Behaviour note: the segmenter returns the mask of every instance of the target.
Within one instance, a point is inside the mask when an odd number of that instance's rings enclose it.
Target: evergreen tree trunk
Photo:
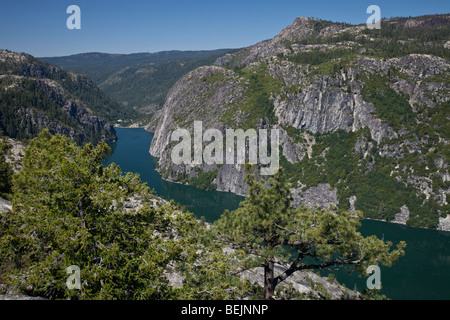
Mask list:
[[[265,299],[268,300],[272,300],[274,295],[274,288],[275,290],[274,283],[274,264],[273,257],[269,257],[264,266],[264,289]]]

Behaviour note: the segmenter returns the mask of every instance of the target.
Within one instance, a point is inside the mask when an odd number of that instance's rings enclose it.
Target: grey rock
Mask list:
[[[11,202],[4,199],[0,197],[0,212],[8,212],[12,211],[12,204]]]
[[[344,287],[339,284],[330,282],[325,278],[319,276],[313,272],[307,271],[297,271],[283,282],[278,285],[275,291],[275,298],[276,298],[293,289],[295,291],[307,295],[313,299],[319,299],[326,295],[327,299],[333,300],[348,299],[359,299],[359,294]],[[264,268],[260,267],[245,271],[241,274],[241,278],[249,280],[252,284],[257,284],[262,287],[264,286]],[[275,275],[282,273],[287,269],[287,267],[279,264],[275,264],[274,271]],[[319,286],[324,289],[319,290]]]
[[[0,77],[6,79],[13,83],[5,89],[7,90],[13,87],[21,87],[25,81],[31,83],[42,95],[50,98],[65,114],[70,121],[65,121],[63,126],[61,119],[54,119],[48,113],[36,110],[33,106],[24,105],[15,109],[15,116],[22,121],[20,125],[27,135],[35,137],[35,133],[47,129],[53,134],[62,134],[72,139],[76,138],[82,144],[89,142],[99,142],[101,140],[108,142],[113,142],[116,138],[114,127],[105,120],[94,114],[89,106],[80,101],[69,89],[64,89],[60,82],[52,79],[59,79],[63,76],[69,77],[83,84],[85,90],[96,87],[90,80],[80,75],[72,73],[67,73],[59,67],[44,64],[30,56],[22,53],[15,53],[4,50],[0,50],[0,62],[6,61],[7,68],[1,72]],[[99,141],[92,141],[91,136],[97,136]]]
[[[292,189],[292,193],[294,198],[293,205],[294,207],[298,207],[304,205],[308,208],[313,209],[311,208],[317,207],[325,209],[329,209],[331,205],[331,207],[335,207],[338,205],[337,194],[337,189],[333,188],[328,184],[319,184],[319,185],[309,188],[305,191],[300,188],[296,188]]]
[[[352,132],[367,128],[371,137],[362,134],[357,140],[353,150],[362,156],[356,165],[365,165],[363,172],[369,173],[374,167],[376,158],[373,154],[375,147],[379,156],[387,158],[392,162],[391,175],[402,173],[394,177],[399,181],[414,188],[418,195],[423,194],[429,199],[434,199],[440,204],[446,204],[449,190],[433,191],[432,175],[436,173],[445,182],[450,180],[445,159],[441,154],[434,160],[437,170],[421,177],[410,167],[399,168],[400,160],[407,156],[404,152],[421,154],[421,161],[425,161],[424,146],[431,144],[427,137],[417,137],[415,133],[403,129],[395,130],[389,126],[388,121],[379,119],[374,105],[365,99],[364,88],[368,85],[367,80],[375,74],[384,78],[392,89],[408,101],[419,127],[424,120],[420,114],[427,114],[426,109],[431,109],[450,100],[448,82],[443,81],[450,70],[450,64],[446,59],[426,54],[411,54],[399,58],[383,59],[360,55],[336,72],[317,72],[317,66],[295,63],[285,57],[315,50],[327,51],[336,49],[359,48],[360,52],[369,50],[362,45],[351,41],[311,44],[297,43],[313,35],[317,38],[335,35],[345,32],[371,40],[363,31],[365,26],[351,26],[343,24],[331,24],[317,30],[317,20],[308,18],[297,18],[294,23],[283,30],[277,36],[216,60],[215,65],[196,69],[178,81],[169,93],[163,109],[150,126],[156,132],[150,149],[152,155],[159,158],[158,169],[166,180],[177,181],[181,177],[195,177],[199,171],[218,170],[214,181],[217,190],[232,192],[243,196],[247,193],[242,166],[236,165],[209,166],[203,165],[173,165],[170,156],[173,145],[170,141],[171,132],[178,128],[185,128],[192,132],[192,123],[196,120],[202,121],[205,128],[216,128],[223,132],[228,125],[238,129],[248,116],[240,107],[245,100],[248,81],[227,67],[247,67],[246,72],[262,65],[277,84],[270,97],[274,106],[274,124],[259,118],[267,127],[280,129],[280,144],[284,158],[293,165],[312,155],[316,134],[330,133],[340,130]],[[294,205],[318,206],[326,208],[330,205],[337,205],[337,190],[331,191],[328,183],[301,191],[304,186],[294,189]],[[416,21],[419,27],[425,20],[419,17],[410,19],[406,24],[412,28]],[[448,138],[438,133],[439,143],[449,146]],[[402,209],[397,220],[404,224],[406,217],[406,210]],[[303,135],[290,136],[288,128],[294,128]],[[353,211],[356,199],[350,198],[350,207]],[[395,142],[403,137],[408,137],[400,143]],[[437,150],[432,148],[426,151],[432,153]],[[445,22],[448,16],[438,18]],[[395,19],[391,23],[400,23]]]
[[[437,228],[437,230],[446,231],[450,231],[450,214],[448,214],[447,217],[444,218],[440,217],[439,220],[439,224]]]

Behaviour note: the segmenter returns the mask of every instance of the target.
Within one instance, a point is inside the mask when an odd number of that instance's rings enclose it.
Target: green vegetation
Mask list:
[[[68,132],[72,129],[75,130],[74,141],[81,144],[87,141],[94,142],[100,141],[102,137],[106,137],[111,140],[115,139],[114,132],[98,131],[92,126],[88,126],[82,127],[76,114],[66,112],[63,107],[66,101],[66,97],[51,88],[46,86],[41,82],[36,80],[25,78],[14,82],[14,86],[10,88],[5,89],[11,82],[9,77],[0,79],[0,128],[7,136],[21,140],[26,140],[37,136],[39,128],[30,115],[26,115],[29,108],[35,112],[35,119],[40,118],[43,123],[53,122],[60,126],[64,132]]]
[[[229,52],[233,52],[233,49],[219,49],[209,51],[205,50],[197,51],[164,51],[153,53],[116,54],[98,53],[86,53],[60,57],[45,57],[39,58],[39,60],[59,66],[67,70],[87,75],[96,83],[100,84],[107,80],[110,76],[127,67],[136,66],[160,65],[172,62],[178,61],[178,62],[203,59],[212,56],[222,56]]]
[[[0,213],[0,282],[12,291],[55,299],[214,299],[271,299],[277,294],[276,298],[305,298],[301,295],[277,291],[276,286],[295,272],[333,267],[343,267],[363,271],[370,264],[392,265],[403,253],[404,243],[399,243],[397,249],[373,236],[365,238],[358,231],[360,216],[343,211],[337,215],[328,211],[291,208],[290,186],[282,170],[266,181],[257,181],[253,174],[246,174],[251,193],[236,211],[224,213],[223,217],[211,227],[197,221],[191,213],[172,202],[155,204],[159,201],[134,173],[123,174],[118,166],[114,163],[105,168],[101,165],[103,158],[111,149],[103,142],[95,146],[88,144],[81,148],[63,136],[53,136],[46,129],[31,141],[25,152],[22,171],[13,176],[13,213]],[[265,287],[261,288],[239,278],[240,270],[265,265]],[[66,285],[68,267],[74,265],[80,268],[81,290],[70,290]],[[165,275],[174,271],[183,277],[183,287],[173,287]],[[287,271],[275,277],[274,270],[275,260],[291,264]],[[135,209],[125,207],[124,202],[131,198],[140,203]],[[326,289],[315,286],[320,297],[327,298]],[[236,249],[225,254],[230,245]]]
[[[0,129],[0,196],[5,198],[7,198],[11,191],[12,185],[12,177],[13,171],[11,165],[5,160],[10,151],[10,147],[6,141],[2,139],[2,132]]]
[[[208,172],[204,171],[200,171],[196,177],[192,178],[189,180],[189,184],[199,189],[210,191],[215,190],[217,185],[213,183],[213,182],[217,175],[218,169],[211,171]]]
[[[113,164],[105,168],[101,165],[102,158],[109,152],[109,147],[101,142],[96,148],[90,143],[81,148],[63,136],[53,136],[44,131],[31,141],[23,160],[23,170],[13,177],[13,213],[0,213],[0,283],[7,285],[9,290],[55,299],[234,299],[252,296],[254,288],[234,275],[232,262],[237,256],[233,254],[225,255],[215,241],[206,241],[208,233],[204,225],[196,221],[191,213],[179,210],[178,206],[171,202],[154,207],[153,200],[160,201],[154,197],[146,185],[141,182],[138,175],[129,173],[123,174],[118,166]],[[69,290],[66,285],[66,267],[77,265],[81,271],[81,290]],[[164,274],[168,269],[178,273],[186,279],[182,288],[172,287]],[[124,202],[131,198],[140,202],[139,208],[128,210],[124,207]]]
[[[393,159],[379,155],[378,150],[380,146],[371,138],[367,128],[356,132],[339,131],[332,133],[320,135],[316,135],[316,143],[313,147],[313,154],[311,159],[306,157],[299,163],[291,164],[282,156],[280,160],[280,165],[285,168],[287,174],[292,182],[300,181],[310,187],[323,183],[329,183],[333,188],[337,188],[338,192],[339,208],[349,209],[348,199],[353,195],[357,197],[355,208],[363,212],[365,218],[392,220],[403,205],[407,205],[410,211],[409,225],[434,228],[439,224],[439,214],[437,210],[446,211],[445,207],[438,206],[435,201],[425,201],[418,194],[414,187],[400,182],[392,172],[394,170]],[[372,144],[372,148],[367,150],[368,154],[364,157],[361,150],[355,151],[355,144],[358,139]],[[401,169],[404,163],[410,166],[415,164],[418,160],[406,158],[400,167]],[[406,181],[406,176],[402,179]]]
[[[85,104],[91,110],[100,117],[109,121],[113,122],[119,119],[128,119],[132,118],[137,114],[132,110],[128,110],[109,97],[104,93],[90,80],[86,77],[68,72],[64,70],[38,60],[31,56],[22,54],[14,54],[14,58],[7,58],[0,62],[0,74],[21,76],[36,79],[48,79],[56,81],[66,92],[69,95]]]
[[[388,123],[390,127],[397,131],[402,128],[415,126],[415,116],[408,101],[389,86],[386,79],[376,74],[371,74],[369,78],[365,79],[365,85],[361,93],[365,101],[373,103],[375,107],[377,118]]]
[[[288,60],[298,64],[309,64],[314,66],[322,64],[331,60],[342,58],[347,56],[354,51],[350,49],[346,49],[328,50],[324,51],[319,49],[308,51],[296,54],[297,55],[288,56]]]
[[[238,110],[245,115],[244,122],[237,124],[243,129],[255,128],[258,124],[258,120],[267,118],[270,123],[276,123],[275,118],[273,102],[272,98],[281,93],[281,89],[283,84],[281,80],[273,77],[268,74],[266,63],[262,63],[252,68],[244,68],[235,70],[242,78],[241,85],[246,88],[242,102],[227,106],[227,111],[223,116],[221,120],[227,125],[237,125],[234,121],[234,116]]]
[[[320,210],[309,210],[304,207],[294,210],[291,205],[292,196],[290,192],[290,187],[282,168],[277,174],[266,181],[258,181],[255,175],[251,173],[247,175],[246,181],[249,186],[249,195],[237,210],[230,212],[226,211],[220,220],[215,223],[218,233],[245,253],[246,259],[241,263],[244,269],[260,266],[264,266],[264,299],[274,299],[276,287],[294,273],[301,270],[311,270],[324,269],[329,267],[354,269],[362,273],[366,270],[367,266],[380,263],[390,267],[404,252],[405,243],[401,242],[397,245],[397,249],[391,250],[392,243],[386,243],[374,236],[363,237],[357,230],[360,225],[360,213],[353,214],[341,210],[338,215],[330,211]],[[288,266],[287,270],[277,276],[274,271],[276,261],[280,261]]]

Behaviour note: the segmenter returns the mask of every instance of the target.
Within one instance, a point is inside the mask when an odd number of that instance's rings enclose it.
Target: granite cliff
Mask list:
[[[217,59],[214,65],[198,68],[180,79],[170,90],[163,108],[151,122],[155,133],[150,150],[151,154],[159,159],[158,168],[164,179],[245,195],[244,171],[241,165],[173,164],[171,157],[171,134],[177,127],[192,131],[194,121],[202,121],[204,129],[216,128],[225,134],[226,128],[241,129],[278,128],[280,133],[280,162],[291,178],[296,204],[327,207],[331,204],[346,209],[363,211],[366,217],[424,227],[450,230],[445,222],[450,208],[447,199],[450,189],[450,177],[448,172],[450,132],[448,124],[450,119],[449,90],[449,43],[450,15],[384,19],[381,30],[368,30],[365,25],[351,25],[307,18],[298,18],[274,38]]]

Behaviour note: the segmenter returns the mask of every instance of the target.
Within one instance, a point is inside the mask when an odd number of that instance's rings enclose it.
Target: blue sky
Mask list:
[[[38,57],[67,55],[88,52],[124,53],[147,52],[156,52],[166,50],[203,50],[244,47],[275,36],[298,16],[311,17],[354,24],[365,23],[369,15],[365,13],[368,6],[374,4],[380,6],[382,17],[409,16],[450,12],[450,1],[446,0],[409,1],[399,0],[353,0],[347,1],[315,0],[230,0],[226,1],[208,0],[131,0],[127,1],[105,0],[16,0],[12,1],[2,0],[0,7],[0,48],[20,52],[26,52]],[[65,22],[69,16],[66,12],[68,5],[78,5],[81,10],[81,30],[68,30]]]

